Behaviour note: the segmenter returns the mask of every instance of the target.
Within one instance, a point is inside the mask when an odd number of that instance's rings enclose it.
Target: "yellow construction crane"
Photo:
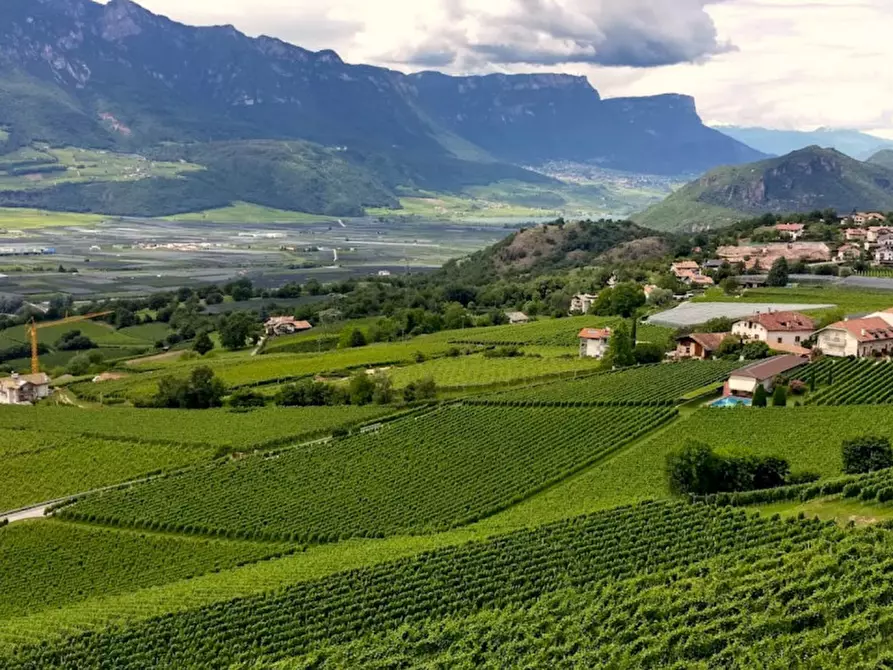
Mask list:
[[[37,323],[32,317],[29,332],[30,330],[31,352],[31,370],[32,374],[36,374],[40,372],[39,358],[38,353],[38,330],[43,328],[80,322],[108,315],[114,313],[111,311],[92,313],[84,315],[74,316],[51,322],[43,322]]]

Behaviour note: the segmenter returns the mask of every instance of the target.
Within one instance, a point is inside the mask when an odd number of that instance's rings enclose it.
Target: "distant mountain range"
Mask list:
[[[893,149],[893,141],[853,130],[821,128],[815,131],[798,131],[778,130],[754,127],[716,126],[715,129],[766,154],[779,156],[811,146],[821,146],[835,149],[857,160],[866,160],[883,149]]]
[[[396,206],[398,193],[413,189],[456,191],[470,185],[510,180],[532,183],[554,183],[550,178],[519,167],[554,160],[590,162],[606,168],[653,174],[695,174],[716,166],[758,160],[763,154],[701,123],[692,98],[677,95],[603,100],[585,78],[562,75],[455,77],[429,72],[407,75],[377,67],[346,64],[332,51],[311,52],[269,37],[249,38],[230,26],[203,28],[185,26],[153,14],[129,0],[113,0],[104,6],[88,0],[4,0],[0,37],[0,149],[14,166],[38,143],[138,153],[168,161],[190,161],[205,170],[136,181],[92,183],[0,191],[0,204],[156,216],[224,205],[234,200],[339,215],[359,214],[365,206]]]
[[[697,230],[728,225],[744,218],[770,212],[779,213],[802,212],[832,208],[840,212],[859,210],[893,211],[893,152],[881,152],[866,162],[860,162],[836,150],[813,146],[779,157],[750,164],[715,169],[677,191],[663,202],[632,218],[639,224],[659,230]]]

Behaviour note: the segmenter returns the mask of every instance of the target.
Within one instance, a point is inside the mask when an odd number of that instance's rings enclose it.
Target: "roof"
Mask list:
[[[711,286],[715,284],[714,280],[710,277],[706,276],[696,275],[691,278],[691,282],[695,284],[711,285]]]
[[[814,321],[810,318],[798,312],[784,311],[772,312],[760,313],[742,320],[745,322],[754,322],[758,323],[771,332],[791,332],[812,331],[815,327]]]
[[[264,324],[268,326],[287,325],[285,324],[292,325],[299,329],[311,329],[312,325],[306,320],[296,320],[295,317],[289,316],[281,316],[277,317],[272,317]]]
[[[730,335],[730,333],[691,333],[691,334],[680,336],[676,340],[691,339],[699,344],[707,351],[716,351],[724,339]]]
[[[772,378],[806,364],[808,360],[800,356],[788,354],[785,354],[752,363],[740,369],[733,372],[731,376],[752,378],[761,381]]]
[[[697,262],[689,260],[684,261],[678,261],[673,263],[671,267],[675,269],[686,269],[695,270],[699,268],[699,266]]]
[[[782,232],[800,232],[805,228],[804,224],[792,223],[779,223],[781,224],[776,224],[775,229]]]
[[[825,329],[844,330],[855,337],[859,343],[888,340],[893,340],[893,327],[880,317],[867,317],[869,318],[854,319],[847,321],[841,321],[830,325]]]
[[[610,338],[612,331],[610,328],[601,329],[591,328],[585,328],[580,331],[578,336],[580,339],[597,340],[606,340]]]
[[[23,375],[7,377],[0,379],[0,388],[20,388],[27,384],[31,384],[37,386],[47,385],[51,382],[49,376],[45,373],[37,373],[35,374]]]
[[[528,316],[524,313],[519,311],[510,311],[505,313],[507,317],[511,320],[527,320]]]

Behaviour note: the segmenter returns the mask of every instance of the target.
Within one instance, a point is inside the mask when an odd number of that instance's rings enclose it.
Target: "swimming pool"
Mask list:
[[[715,401],[708,406],[712,407],[723,408],[745,406],[751,406],[752,402],[750,398],[742,398],[734,396],[728,396]]]

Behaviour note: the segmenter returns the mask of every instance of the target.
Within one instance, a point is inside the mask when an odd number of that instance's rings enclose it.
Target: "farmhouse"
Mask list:
[[[518,311],[511,311],[505,313],[508,320],[509,324],[516,325],[525,324],[529,323],[530,319],[525,313]]]
[[[872,315],[865,318],[837,322],[819,331],[817,335],[816,349],[829,356],[843,357],[850,356],[865,357],[887,355],[893,352],[893,325],[886,319],[878,315]],[[893,314],[888,314],[887,317],[893,317]]]
[[[805,228],[804,224],[790,223],[780,223],[775,226],[775,230],[786,237],[794,241],[798,240],[803,235]]]
[[[50,378],[44,373],[25,375],[20,375],[13,373],[11,377],[0,379],[0,404],[30,404],[50,395],[49,388]]]
[[[863,242],[867,240],[868,235],[868,231],[863,228],[849,228],[845,230],[845,239],[849,242],[855,241],[859,242]]]
[[[593,303],[597,300],[598,296],[597,294],[588,294],[584,293],[575,295],[571,300],[570,311],[585,314],[588,312]]]
[[[267,336],[275,336],[298,333],[312,329],[312,325],[308,321],[302,320],[297,320],[293,317],[289,316],[280,316],[278,317],[271,317],[265,324],[265,331]]]
[[[700,274],[700,268],[697,262],[693,261],[676,261],[671,266],[671,271],[678,279],[687,280],[691,278],[692,276]]]
[[[676,358],[693,358],[702,360],[706,360],[712,358],[722,342],[731,333],[693,333],[677,337]]]
[[[587,357],[599,359],[603,358],[607,351],[609,342],[612,332],[610,328],[601,329],[589,328],[583,328],[578,335],[580,343],[580,357]]]
[[[799,345],[811,336],[815,329],[814,321],[806,316],[797,312],[767,312],[756,314],[738,322],[733,325],[732,334],[747,340],[757,340],[765,342],[771,347],[778,345]]]
[[[705,288],[710,287],[715,285],[714,281],[711,277],[702,275],[694,275],[690,280],[690,284],[695,287]]]
[[[858,225],[863,225],[874,221],[878,221],[882,222],[886,220],[886,218],[884,214],[876,212],[859,212],[852,215],[851,219]]]
[[[752,396],[758,385],[762,385],[769,392],[773,391],[774,381],[777,376],[785,374],[807,364],[809,359],[799,356],[786,354],[755,362],[748,365],[732,373],[726,385],[726,395],[739,395]]]

